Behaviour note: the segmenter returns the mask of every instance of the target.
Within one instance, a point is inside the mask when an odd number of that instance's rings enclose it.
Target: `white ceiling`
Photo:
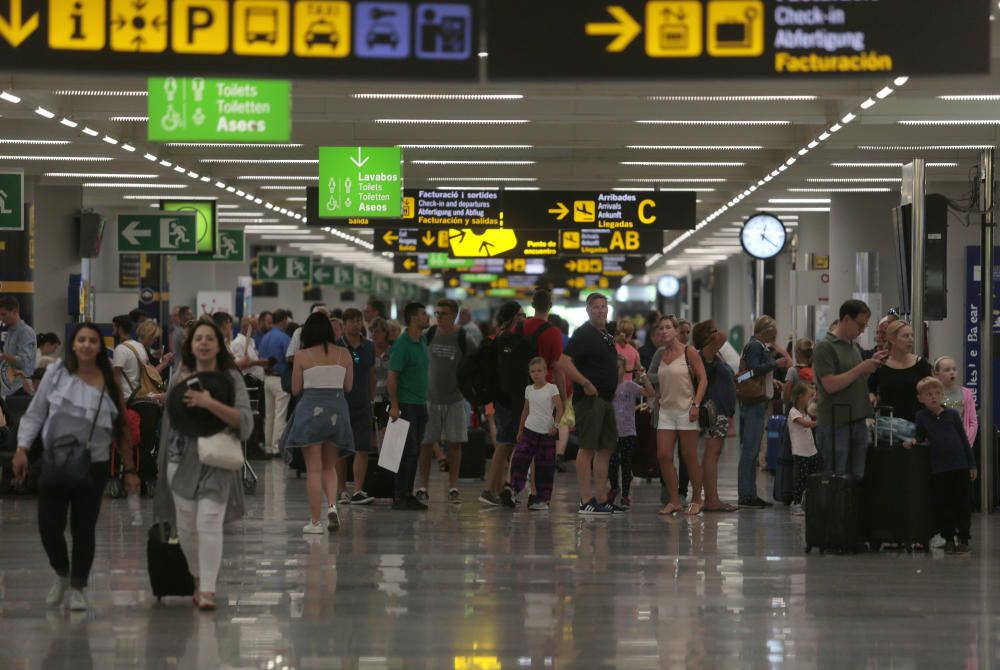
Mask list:
[[[551,189],[664,188],[698,190],[698,220],[713,219],[700,230],[677,241],[677,233],[665,234],[666,256],[650,263],[654,274],[685,267],[723,259],[705,251],[732,235],[718,233],[759,208],[826,208],[825,202],[785,203],[770,199],[827,199],[836,189],[899,189],[900,164],[921,157],[935,164],[928,173],[935,182],[967,182],[979,145],[1000,145],[1000,76],[911,79],[901,86],[888,79],[561,84],[450,85],[294,80],[292,146],[163,146],[146,141],[144,79],[109,75],[0,73],[0,89],[21,98],[19,105],[0,98],[0,167],[21,167],[47,184],[85,184],[86,207],[148,206],[159,195],[219,197],[227,227],[300,223],[289,216],[304,212],[305,185],[315,183],[317,146],[343,145],[512,145],[516,148],[406,148],[405,183],[409,189],[462,185],[534,187]],[[391,261],[361,248],[371,237],[353,230],[345,237],[310,230],[326,239],[296,241],[315,250],[391,273]],[[113,158],[107,161],[36,160],[44,156]],[[215,187],[216,180],[243,191],[259,203]],[[759,183],[793,156],[797,161],[765,184]],[[994,96],[986,99],[941,99],[946,95]],[[476,120],[479,124],[432,123],[428,120]],[[840,121],[842,128],[821,142],[821,135]],[[421,99],[356,94],[416,94]],[[994,25],[994,74],[1000,36]],[[35,112],[38,106],[56,114],[51,120]],[[75,129],[59,123],[65,117],[81,124]],[[290,210],[287,216],[266,207],[267,203]],[[23,144],[33,139],[67,144]],[[121,189],[92,184],[136,184]],[[99,132],[96,137],[81,133],[84,126]],[[502,161],[506,164],[471,164],[467,161]],[[731,243],[719,256],[737,253]],[[55,176],[77,173],[118,176]],[[83,91],[107,92],[111,95],[83,95]],[[120,146],[126,142],[137,149],[130,153]],[[745,96],[782,96],[779,100]],[[870,97],[876,104],[860,109]],[[848,113],[858,118],[842,124]]]

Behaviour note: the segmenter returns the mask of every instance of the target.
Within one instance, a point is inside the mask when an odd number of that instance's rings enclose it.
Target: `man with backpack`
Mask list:
[[[419,461],[419,487],[416,492],[417,499],[424,503],[430,498],[427,491],[434,444],[444,441],[448,444],[447,457],[449,480],[448,502],[461,503],[458,485],[462,448],[468,440],[469,415],[468,406],[459,386],[458,373],[463,359],[471,354],[475,347],[467,338],[467,332],[457,325],[459,306],[455,300],[443,299],[437,302],[435,311],[436,325],[430,328],[425,335],[427,341],[429,358],[427,399],[428,419],[422,442]]]

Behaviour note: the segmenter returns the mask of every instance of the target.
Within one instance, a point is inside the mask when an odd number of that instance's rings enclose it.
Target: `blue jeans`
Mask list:
[[[419,452],[428,418],[428,412],[425,404],[400,404],[400,417],[410,422],[405,444],[398,471],[395,478],[395,499],[400,500],[412,495],[414,482],[418,467]]]
[[[760,451],[765,426],[767,410],[772,405],[768,402],[751,405],[740,405],[740,455],[738,467],[738,497],[740,501],[746,501],[753,500],[759,497],[757,491],[757,461]]]
[[[823,472],[829,472],[846,473],[849,452],[851,457],[851,472],[856,475],[863,476],[865,471],[866,457],[869,438],[869,430],[864,420],[860,420],[847,424],[839,424],[835,427],[831,426],[818,426],[816,432],[818,450],[823,459]],[[836,436],[836,449],[834,449],[834,432]]]

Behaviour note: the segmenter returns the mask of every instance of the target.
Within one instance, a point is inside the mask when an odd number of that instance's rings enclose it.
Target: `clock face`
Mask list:
[[[676,277],[668,275],[664,275],[657,281],[657,288],[660,295],[667,298],[671,298],[677,295],[680,289],[680,282]]]
[[[781,220],[771,214],[761,213],[751,217],[745,222],[741,231],[740,240],[745,251],[752,257],[764,260],[772,258],[780,253],[784,248],[787,238],[787,231]]]

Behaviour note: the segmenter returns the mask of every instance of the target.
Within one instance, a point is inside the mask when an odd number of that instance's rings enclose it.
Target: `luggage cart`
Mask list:
[[[242,482],[245,494],[252,495],[255,493],[258,481],[258,476],[252,467],[247,456],[247,442],[243,440],[242,444],[244,457],[244,462],[241,474]]]

